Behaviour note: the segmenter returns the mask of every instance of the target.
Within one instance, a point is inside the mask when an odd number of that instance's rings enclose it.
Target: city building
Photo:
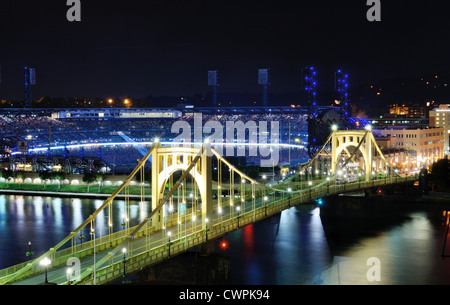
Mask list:
[[[398,116],[393,114],[391,115],[382,115],[377,118],[369,119],[370,123],[374,129],[382,129],[386,128],[393,129],[416,128],[425,128],[429,126],[429,118],[417,117],[410,118],[403,116]]]
[[[424,166],[428,166],[439,159],[444,157],[444,129],[441,127],[419,128],[406,128],[400,129],[386,127],[382,129],[373,129],[372,131],[381,148],[393,152],[406,150],[410,152],[404,156],[408,156],[409,166],[409,170],[419,170]],[[401,162],[407,164],[407,160],[401,160]],[[400,163],[395,165],[401,167]],[[397,164],[399,161],[395,161]]]
[[[423,105],[415,104],[407,104],[409,105],[401,104],[393,104],[389,106],[389,114],[400,115],[410,118],[414,118],[425,117],[427,116],[427,106]]]
[[[52,112],[51,117],[54,119],[75,119],[102,118],[134,118],[132,119],[141,118],[166,118],[175,119],[179,118],[182,114],[182,112],[178,110],[164,109],[159,109],[141,108],[137,109],[123,108],[86,108],[88,109],[80,108],[74,108],[72,109],[68,109],[60,110]]]
[[[442,127],[444,134],[444,153],[448,156],[450,149],[449,145],[450,145],[449,137],[450,131],[449,132],[450,121],[450,104],[442,104],[437,108],[435,108],[429,112],[429,123],[430,127]]]

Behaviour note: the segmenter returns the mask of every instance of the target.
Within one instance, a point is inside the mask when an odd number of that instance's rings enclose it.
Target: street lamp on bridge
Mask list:
[[[95,286],[96,284],[96,245],[95,234],[95,230],[93,229],[92,228],[90,233],[91,237],[91,240],[93,240],[93,255],[94,261],[93,268],[94,266],[93,273],[93,282]]]
[[[26,252],[26,256],[29,256],[30,260],[32,259],[33,251],[31,249],[31,241],[29,241],[28,244],[28,252]]]
[[[122,249],[123,257],[123,276],[127,275],[126,274],[126,265],[125,267],[126,261],[126,251],[127,251],[125,247]]]
[[[170,258],[170,253],[171,239],[171,231],[168,231],[167,235],[168,233],[168,255]]]
[[[51,263],[51,260],[47,257],[46,257],[40,261],[40,265],[45,267],[45,284],[49,284],[48,279],[48,267]]]

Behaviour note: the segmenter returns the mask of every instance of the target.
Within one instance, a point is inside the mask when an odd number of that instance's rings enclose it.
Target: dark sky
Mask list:
[[[214,68],[220,71],[220,90],[231,92],[256,92],[260,90],[257,84],[257,68],[270,68],[271,91],[277,93],[297,91],[301,90],[301,69],[307,65],[314,65],[318,71],[319,90],[331,90],[335,69],[341,68],[350,74],[350,87],[399,76],[412,76],[450,70],[450,5],[448,1],[409,1],[381,0],[382,22],[368,22],[366,18],[366,0],[305,1],[265,0],[256,1],[142,0],[109,1],[105,0],[81,0],[81,22],[70,22],[65,18],[68,7],[65,0],[28,1],[0,0],[0,64],[2,68],[2,82],[0,86],[0,98],[23,99],[24,66],[28,65],[37,69],[37,84],[33,89],[33,96],[50,96],[57,97],[80,96],[100,97],[121,96],[144,97],[150,95],[188,95],[208,92],[207,71]]]

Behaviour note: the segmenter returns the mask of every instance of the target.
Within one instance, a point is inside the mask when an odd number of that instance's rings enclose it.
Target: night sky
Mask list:
[[[319,90],[332,90],[335,69],[341,68],[350,75],[350,86],[354,88],[372,82],[397,77],[414,77],[424,74],[450,70],[450,5],[448,1],[405,1],[381,0],[382,22],[369,22],[366,18],[366,0],[285,1],[281,0],[241,1],[156,0],[136,1],[81,0],[81,22],[70,22],[65,18],[68,7],[65,0],[30,1],[2,0],[0,4],[0,64],[2,68],[2,82],[0,86],[0,99],[23,99],[24,66],[28,65],[37,69],[37,84],[33,89],[33,96],[67,97],[71,96],[100,97],[179,95],[206,94],[209,89],[207,85],[207,70],[220,70],[220,90],[231,92],[260,92],[257,82],[257,68],[270,68],[271,91],[277,93],[301,91],[301,69],[307,65],[314,65],[318,71]]]

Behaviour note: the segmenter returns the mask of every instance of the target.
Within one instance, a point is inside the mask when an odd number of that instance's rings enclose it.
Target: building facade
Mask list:
[[[388,128],[380,129],[374,129],[373,132],[375,137],[379,137],[380,146],[386,149],[394,150],[406,150],[410,152],[408,155],[408,160],[401,160],[402,163],[412,170],[420,170],[423,166],[427,166],[444,157],[444,131],[443,127],[431,127],[429,128],[416,128],[392,129]]]
[[[429,123],[430,127],[439,127],[443,128],[444,138],[444,154],[448,155],[450,151],[450,146],[449,148],[450,143],[449,138],[450,130],[449,132],[450,122],[450,104],[442,104],[437,108],[430,110],[429,114],[430,118],[429,119]]]

